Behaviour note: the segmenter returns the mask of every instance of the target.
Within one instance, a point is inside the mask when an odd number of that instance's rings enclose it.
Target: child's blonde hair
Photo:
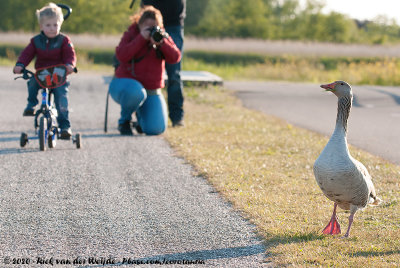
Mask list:
[[[44,18],[57,18],[58,23],[62,23],[64,19],[63,13],[61,8],[55,4],[54,3],[50,3],[48,4],[39,10],[36,10],[36,14],[39,22],[39,24],[41,24]]]

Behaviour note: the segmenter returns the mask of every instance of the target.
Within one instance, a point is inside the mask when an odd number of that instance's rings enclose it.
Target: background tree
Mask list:
[[[400,42],[400,28],[394,21],[381,16],[371,21],[359,22],[335,11],[328,14],[321,13],[325,3],[320,0],[308,0],[303,8],[297,0],[187,0],[187,16],[185,22],[185,36],[193,35],[199,37],[230,37],[281,40],[300,40],[345,43],[355,42],[377,44]],[[119,34],[125,30],[130,23],[129,17],[138,9],[140,0],[137,0],[133,10],[129,9],[130,0],[98,0],[94,1],[80,0],[63,0],[59,2],[72,6],[73,14],[63,26],[62,31],[71,33]],[[45,5],[50,0],[0,0],[0,31],[15,31],[38,32],[39,28],[35,14],[35,10]]]
[[[188,15],[186,16],[185,23],[185,32],[189,32],[191,33],[195,32],[196,28],[198,25],[200,20],[203,18],[206,8],[208,5],[209,0],[187,0],[186,4],[186,11]]]
[[[94,1],[80,0],[63,0],[62,3],[70,6],[73,11],[67,22],[63,24],[62,31],[76,33],[119,33],[125,29],[129,24],[129,17],[134,11],[129,9],[129,5],[130,1],[122,0],[98,0]],[[34,32],[39,31],[38,21],[34,12],[50,2],[49,0],[0,0],[0,31],[21,31]],[[135,8],[139,5],[135,3]],[[58,1],[53,1],[57,3]]]
[[[249,37],[266,39],[271,36],[273,24],[270,22],[271,14],[268,6],[266,6],[263,0],[252,0],[251,4],[246,0],[237,0],[233,1],[229,0],[215,0],[209,2],[202,19],[199,23],[197,31],[194,31],[199,35],[214,37]]]

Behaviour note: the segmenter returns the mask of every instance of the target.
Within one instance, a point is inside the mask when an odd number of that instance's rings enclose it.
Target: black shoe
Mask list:
[[[184,121],[182,120],[178,120],[180,121],[172,122],[172,126],[175,127],[183,127],[184,125]]]
[[[35,110],[32,108],[25,108],[24,113],[23,111],[23,116],[35,116]]]
[[[143,134],[143,131],[141,127],[138,123],[139,122],[133,122],[132,125],[133,129],[134,127],[136,131],[138,134]]]
[[[71,135],[72,137],[72,132],[70,128],[66,128],[68,129],[63,129],[61,130],[61,134],[60,139],[70,139]]]
[[[132,136],[133,134],[130,122],[128,121],[124,122],[123,124],[119,124],[118,129],[121,135],[125,135]]]

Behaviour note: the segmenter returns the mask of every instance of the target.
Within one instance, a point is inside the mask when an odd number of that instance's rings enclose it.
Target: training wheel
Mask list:
[[[54,134],[49,136],[48,139],[48,147],[51,148],[55,148],[56,146],[57,139],[57,135],[55,132]]]
[[[25,133],[21,133],[20,142],[20,146],[23,147],[28,143],[28,135]]]
[[[78,132],[75,136],[74,144],[75,142],[76,144],[76,148],[79,149],[81,148],[81,134],[79,133]]]

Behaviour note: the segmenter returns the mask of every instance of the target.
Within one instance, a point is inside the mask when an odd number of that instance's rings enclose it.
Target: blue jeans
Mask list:
[[[183,119],[184,115],[183,104],[184,100],[183,93],[183,84],[181,78],[181,62],[174,64],[165,64],[168,77],[167,91],[168,97],[168,101],[169,117],[173,123],[177,122]],[[166,30],[180,50],[183,58],[183,48],[184,30],[182,26],[178,25],[179,26],[165,26]]]
[[[121,124],[132,120],[132,114],[136,112],[138,123],[145,134],[150,135],[157,135],[163,133],[167,127],[167,110],[165,100],[162,94],[158,95],[148,95],[141,83],[136,80],[128,78],[114,78],[111,83],[109,89],[111,97],[119,104],[121,105],[121,116],[118,123]]]
[[[64,129],[70,128],[71,126],[69,119],[68,102],[68,90],[69,82],[66,82],[64,85],[53,89],[54,102],[58,113],[57,119],[59,128]],[[33,76],[28,82],[28,103],[27,108],[32,109],[39,103],[37,97],[40,87],[35,78]]]
[[[138,120],[138,123],[145,134],[150,135],[158,135],[163,133],[167,128],[168,121],[167,112],[167,106],[163,94],[159,94],[157,95],[148,95],[147,98],[143,104],[137,111],[136,115]]]

